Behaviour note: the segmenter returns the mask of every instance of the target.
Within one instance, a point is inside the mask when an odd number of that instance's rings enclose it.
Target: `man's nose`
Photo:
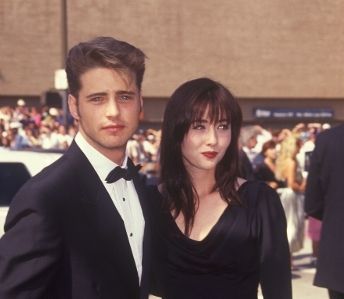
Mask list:
[[[110,117],[115,117],[119,115],[119,109],[118,104],[114,98],[112,98],[108,101],[106,109],[106,116],[112,118]]]

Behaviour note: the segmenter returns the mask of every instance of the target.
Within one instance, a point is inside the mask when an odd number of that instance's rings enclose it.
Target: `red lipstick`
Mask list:
[[[208,158],[211,159],[215,158],[217,156],[218,152],[212,151],[208,151],[206,152],[202,152],[203,155]]]

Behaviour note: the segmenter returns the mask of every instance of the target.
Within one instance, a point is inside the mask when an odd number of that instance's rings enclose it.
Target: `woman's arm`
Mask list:
[[[260,282],[263,294],[265,299],[292,299],[291,278],[290,257],[289,248],[286,231],[286,221],[284,211],[277,193],[269,187],[266,186],[261,188],[259,195],[258,212],[259,217],[260,241]]]
[[[297,162],[295,160],[291,159],[289,160],[287,164],[286,173],[287,186],[296,192],[302,192],[302,194],[305,190],[305,180],[301,180],[303,181],[301,183],[296,181]]]

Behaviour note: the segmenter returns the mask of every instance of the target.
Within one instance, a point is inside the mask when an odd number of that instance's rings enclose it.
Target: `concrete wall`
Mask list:
[[[86,39],[99,34],[110,35],[130,41],[143,48],[150,59],[147,65],[147,74],[144,86],[146,96],[167,96],[183,81],[200,76],[210,76],[226,84],[237,96],[254,97],[336,97],[344,95],[344,37],[343,33],[344,25],[344,1],[334,0],[327,2],[316,0],[259,0],[232,1],[222,0],[204,0],[200,1],[180,0],[113,1],[75,0],[69,2],[69,43],[73,44],[82,39]]]
[[[334,0],[327,2],[316,0],[248,0],[244,1],[210,0],[195,1],[187,0],[146,0],[142,1],[122,0],[68,0],[68,43],[69,47],[80,41],[99,35],[108,35],[128,41],[143,49],[149,58],[147,62],[147,71],[143,86],[144,94],[151,98],[167,98],[177,86],[186,80],[201,76],[209,76],[227,85],[236,96],[251,98],[315,98],[320,99],[344,97],[344,19],[342,15],[344,8],[344,1]],[[61,33],[61,0],[0,0],[0,95],[36,95],[52,87],[54,70],[60,68],[63,55]]]
[[[62,59],[61,53],[60,12],[59,0],[32,0],[28,1],[22,0],[0,0],[0,95],[39,95],[45,90],[54,86],[54,73],[55,69],[60,68]]]

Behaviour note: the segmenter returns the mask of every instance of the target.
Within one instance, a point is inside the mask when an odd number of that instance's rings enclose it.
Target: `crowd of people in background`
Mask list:
[[[66,150],[70,145],[77,131],[77,125],[71,117],[66,119],[63,114],[63,110],[57,108],[44,106],[39,108],[37,107],[28,107],[23,100],[18,100],[16,107],[5,106],[0,108],[0,147],[4,147],[16,150],[32,149],[53,150]],[[132,138],[128,143],[127,149],[129,155],[135,163],[146,165],[157,161],[158,148],[160,141],[160,131],[152,129],[144,130],[140,129]]]
[[[29,150],[64,151],[69,147],[77,131],[77,123],[70,117],[65,118],[63,114],[63,110],[53,107],[41,106],[43,107],[28,107],[24,100],[20,99],[15,107],[4,106],[0,108],[0,147],[9,148],[13,150]],[[158,170],[157,163],[160,140],[160,130],[148,129],[146,130],[140,129],[129,141],[127,145],[127,152],[134,162],[142,165],[142,171],[149,177],[156,176]]]
[[[331,126],[327,124],[313,123],[306,124],[300,123],[291,129],[269,130],[257,125],[243,126],[241,133],[241,145],[243,176],[248,179],[256,179],[264,181],[278,192],[287,217],[288,227],[288,237],[291,253],[298,251],[302,248],[305,229],[305,217],[303,208],[306,179],[310,156],[314,146],[316,135]],[[64,118],[62,109],[52,108],[44,106],[40,108],[26,106],[24,100],[18,100],[16,107],[0,107],[0,147],[5,147],[15,150],[31,149],[48,150],[64,150],[69,147],[77,131],[77,125],[72,119]],[[143,166],[142,170],[154,183],[159,171],[158,166],[160,137],[161,131],[152,129],[144,130],[140,129],[129,141],[127,147],[127,154],[135,163]],[[320,238],[321,222],[310,217],[307,229],[313,244],[314,262],[316,258],[318,243]]]
[[[285,213],[287,221],[287,231],[290,250],[291,254],[298,251],[303,248],[304,238],[306,232],[312,241],[313,253],[312,264],[316,264],[317,251],[320,238],[321,226],[321,221],[308,216],[308,226],[305,228],[305,220],[307,216],[304,212],[304,194],[306,186],[306,180],[310,161],[310,157],[315,145],[315,140],[318,133],[331,127],[329,124],[312,123],[307,124],[300,123],[291,129],[285,129],[274,131],[270,131],[265,129],[260,126],[248,126],[243,128],[241,134],[241,144],[243,152],[250,164],[251,168],[247,167],[243,167],[243,175],[250,179],[257,179],[265,182],[277,191],[280,197]]]
[[[15,150],[30,149],[57,150],[64,150],[68,148],[72,141],[76,132],[76,126],[71,119],[67,119],[67,124],[64,117],[62,109],[44,106],[40,107],[27,107],[24,100],[18,100],[17,105],[14,107],[4,106],[6,107],[0,107],[0,146],[10,148]]]

